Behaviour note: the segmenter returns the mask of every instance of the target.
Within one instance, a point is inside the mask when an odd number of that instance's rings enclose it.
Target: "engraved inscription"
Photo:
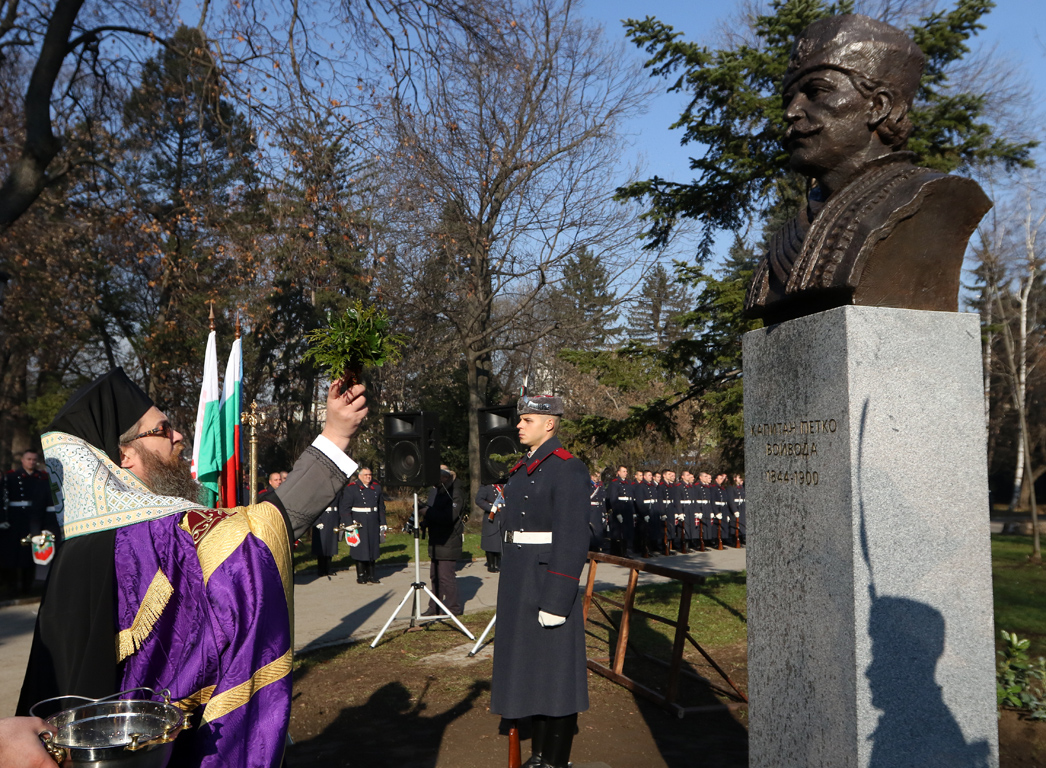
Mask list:
[[[839,422],[833,418],[807,418],[784,421],[754,423],[749,425],[749,438],[765,438],[765,456],[780,459],[800,459],[803,466],[799,468],[786,465],[765,470],[764,480],[770,485],[777,486],[789,485],[807,487],[817,487],[820,483],[820,474],[816,467],[818,459],[823,457],[827,448],[823,440],[839,431]],[[813,437],[823,436],[820,442]]]
[[[766,481],[772,484],[783,483],[790,483],[798,485],[815,486],[819,484],[819,475],[817,471],[785,471],[781,472],[774,470],[766,470]]]

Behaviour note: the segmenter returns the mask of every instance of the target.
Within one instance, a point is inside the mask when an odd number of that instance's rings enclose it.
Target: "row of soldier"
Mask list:
[[[597,542],[600,549],[608,542],[610,555],[627,556],[629,552],[645,557],[688,552],[692,547],[702,551],[708,548],[723,549],[724,545],[740,547],[745,543],[746,519],[744,482],[742,475],[734,475],[734,484],[729,486],[727,473],[718,473],[714,479],[709,471],[700,471],[696,479],[688,469],[681,472],[678,479],[675,470],[636,470],[630,478],[627,466],[619,466],[615,477],[604,487],[594,475],[592,497],[593,516],[602,513],[605,535]]]
[[[719,472],[714,479],[709,471],[700,471],[697,476],[685,469],[678,476],[674,470],[635,470],[632,474],[623,464],[605,485],[598,474],[591,474],[591,500],[589,524],[592,534],[590,548],[594,551],[608,551],[611,555],[652,557],[689,552],[692,548],[701,551],[743,546],[746,538],[746,502],[743,476],[735,473],[733,485],[728,485],[728,474]],[[497,508],[502,501],[500,484],[482,487],[475,501],[483,512],[481,546],[487,554],[487,571],[498,572],[502,538]]]

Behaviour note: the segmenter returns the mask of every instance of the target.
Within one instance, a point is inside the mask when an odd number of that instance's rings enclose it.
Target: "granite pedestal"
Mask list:
[[[753,768],[831,766],[835,768],[978,768],[998,765],[989,528],[979,324],[976,315],[848,306],[786,322],[744,336],[744,413],[748,530],[748,631],[750,764]]]

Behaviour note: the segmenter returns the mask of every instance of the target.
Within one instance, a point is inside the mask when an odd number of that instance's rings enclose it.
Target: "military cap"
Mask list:
[[[793,46],[783,85],[785,91],[796,81],[811,71],[828,68],[862,76],[875,82],[896,87],[909,104],[914,98],[919,85],[925,58],[918,46],[901,30],[889,24],[858,14],[843,14],[830,16],[810,24],[797,38]]]
[[[533,414],[548,416],[562,416],[564,412],[564,406],[563,401],[560,397],[548,395],[531,396],[525,395],[517,401],[517,411],[518,415]]]

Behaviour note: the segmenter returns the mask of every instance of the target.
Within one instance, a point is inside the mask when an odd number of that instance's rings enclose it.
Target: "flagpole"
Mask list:
[[[206,345],[203,378],[193,438],[192,476],[201,484],[201,502],[209,507],[214,505],[218,498],[220,485],[218,458],[220,454],[220,426],[218,418],[219,397],[214,308],[211,301],[209,319],[210,330]]]
[[[265,415],[257,410],[257,402],[253,400],[249,411],[244,411],[241,415],[242,422],[250,428],[249,451],[249,481],[250,485],[249,502],[252,505],[257,503],[257,470],[258,466],[257,455],[258,440],[257,435],[257,427],[265,423]]]

